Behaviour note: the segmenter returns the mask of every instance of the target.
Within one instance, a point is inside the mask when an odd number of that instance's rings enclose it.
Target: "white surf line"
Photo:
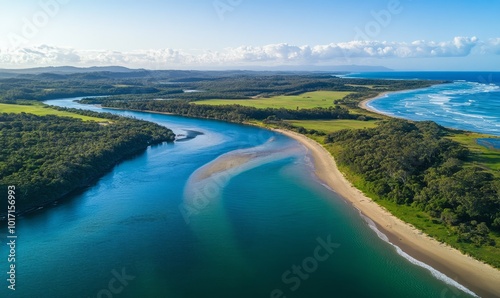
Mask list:
[[[368,226],[375,232],[380,239],[388,243],[395,248],[398,254],[407,260],[411,263],[417,266],[421,267],[430,271],[433,276],[439,280],[460,290],[470,295],[475,297],[479,297],[479,296],[461,284],[457,282],[443,273],[434,268],[429,265],[414,258],[406,253],[399,247],[391,242],[387,236],[379,230],[374,222],[369,218],[362,214],[362,213],[358,208],[358,211],[363,219],[367,222]]]

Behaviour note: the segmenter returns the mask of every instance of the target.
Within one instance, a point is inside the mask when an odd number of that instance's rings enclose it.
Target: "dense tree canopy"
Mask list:
[[[370,190],[381,198],[401,204],[412,205],[428,212],[432,216],[446,225],[453,226],[459,235],[459,241],[472,242],[478,245],[491,244],[488,237],[489,227],[500,231],[500,185],[492,174],[476,166],[464,165],[471,153],[468,149],[445,137],[448,131],[444,128],[432,122],[413,123],[405,120],[394,119],[383,123],[376,128],[360,130],[344,130],[326,136],[326,142],[340,145],[342,149],[337,158],[340,163],[347,166],[355,173],[361,175],[367,183]]]
[[[15,185],[19,192],[17,196],[19,209],[24,209],[57,199],[74,190],[87,185],[92,181],[111,169],[116,163],[126,157],[144,150],[149,145],[173,140],[175,136],[170,129],[148,122],[93,112],[81,112],[93,116],[112,118],[110,123],[103,124],[91,121],[85,122],[75,118],[51,116],[38,116],[30,114],[0,114],[0,184],[3,190],[7,185]]]
[[[360,116],[351,114],[348,110],[339,106],[325,108],[303,109],[296,110],[280,108],[282,109],[271,108],[261,109],[239,105],[216,106],[192,104],[188,102],[179,100],[163,101],[152,101],[117,101],[105,102],[102,106],[109,107],[138,110],[146,110],[171,113],[186,116],[208,118],[236,122],[244,122],[252,119],[257,120],[263,120],[269,117],[276,117],[282,119],[299,119],[303,120],[318,119],[355,119]]]
[[[255,96],[268,97],[276,95],[295,95],[310,91],[324,90],[357,92],[363,96],[383,91],[393,91],[427,87],[442,81],[428,81],[412,80],[408,81],[394,80],[355,79],[336,77],[330,74],[306,73],[264,72],[206,72],[184,71],[144,71],[123,73],[103,72],[64,74],[44,73],[36,75],[21,75],[17,77],[0,79],[0,101],[25,100],[44,100],[70,97],[107,95],[112,100],[181,99],[190,101],[215,98],[228,99],[250,98]],[[196,90],[202,92],[185,92],[185,90]],[[97,101],[107,101],[101,98]]]

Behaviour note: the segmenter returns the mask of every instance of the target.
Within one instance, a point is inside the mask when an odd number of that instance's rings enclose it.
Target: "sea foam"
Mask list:
[[[423,268],[431,272],[432,275],[436,278],[451,286],[452,286],[470,295],[476,297],[480,297],[467,288],[441,272],[427,264],[420,261],[414,258],[406,253],[399,247],[391,242],[387,236],[377,228],[376,224],[369,218],[365,216],[362,212],[358,210],[361,216],[366,222],[368,224],[369,228],[373,230],[381,240],[388,243],[395,248],[398,254],[411,263],[415,265]]]
[[[500,135],[497,124],[500,124],[500,86],[494,84],[463,81],[456,81],[452,83],[432,86],[428,88],[408,91],[391,93],[369,102],[368,106],[377,111],[387,115],[397,115],[400,117],[416,121],[429,120],[434,121],[442,125],[453,128],[491,134]]]

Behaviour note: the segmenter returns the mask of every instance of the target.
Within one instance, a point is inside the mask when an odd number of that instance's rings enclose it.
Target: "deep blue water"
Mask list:
[[[415,79],[446,80],[452,82],[448,84],[437,85],[424,89],[391,93],[368,103],[369,106],[385,114],[417,121],[426,120],[431,120],[447,127],[485,133],[500,136],[500,72],[376,72],[372,73],[364,73],[352,74],[347,77],[394,79]]]
[[[415,80],[419,79],[428,80],[434,80],[457,81],[461,80],[464,81],[480,83],[484,84],[499,83],[500,81],[500,72],[484,72],[474,71],[470,72],[464,71],[409,71],[402,72],[396,71],[391,72],[377,72],[353,73],[348,75],[345,77],[360,78],[371,78],[376,79],[380,78],[385,79],[394,79]]]
[[[469,296],[449,285],[450,279],[416,265],[400,255],[393,246],[380,238],[354,208],[318,182],[313,175],[311,162],[304,148],[293,140],[279,134],[258,128],[213,121],[145,113],[108,110],[115,113],[152,121],[170,127],[176,134],[196,131],[204,133],[188,141],[151,147],[144,153],[120,164],[95,184],[77,195],[54,206],[18,219],[17,288],[15,294],[6,289],[6,281],[2,282],[0,297],[264,297],[282,293],[287,297],[437,297],[451,293],[465,297]],[[250,153],[259,153],[252,162],[201,180],[195,179],[218,158],[231,154]],[[58,106],[81,107],[69,99],[49,102]],[[0,267],[6,269],[6,246],[2,244]],[[3,244],[7,236],[3,226],[0,235]],[[102,110],[87,105],[87,109]]]

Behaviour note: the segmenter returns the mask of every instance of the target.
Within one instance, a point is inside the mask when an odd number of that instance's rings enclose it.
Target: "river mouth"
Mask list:
[[[111,292],[109,285],[120,287],[119,297],[268,297],[280,290],[286,297],[367,297],[375,293],[383,296],[426,297],[439,295],[448,286],[434,278],[427,271],[412,265],[398,255],[390,245],[380,240],[360,217],[357,211],[319,183],[312,173],[311,161],[298,143],[277,133],[257,128],[214,121],[126,111],[109,111],[121,115],[132,116],[174,128],[176,132],[203,132],[188,141],[156,145],[140,155],[121,163],[96,183],[67,202],[20,219],[17,233],[23,237],[19,250],[19,280],[23,281],[17,290],[20,297],[99,297]],[[328,251],[318,245],[332,242],[336,247]],[[308,278],[304,279],[293,271],[300,266]],[[71,100],[52,102],[74,107]],[[117,275],[125,278],[122,284],[114,284]],[[0,297],[8,297],[5,289],[0,289]],[[4,269],[7,260],[1,257],[0,264]],[[221,161],[229,164],[217,168]],[[315,251],[320,252],[320,258],[315,258]]]

